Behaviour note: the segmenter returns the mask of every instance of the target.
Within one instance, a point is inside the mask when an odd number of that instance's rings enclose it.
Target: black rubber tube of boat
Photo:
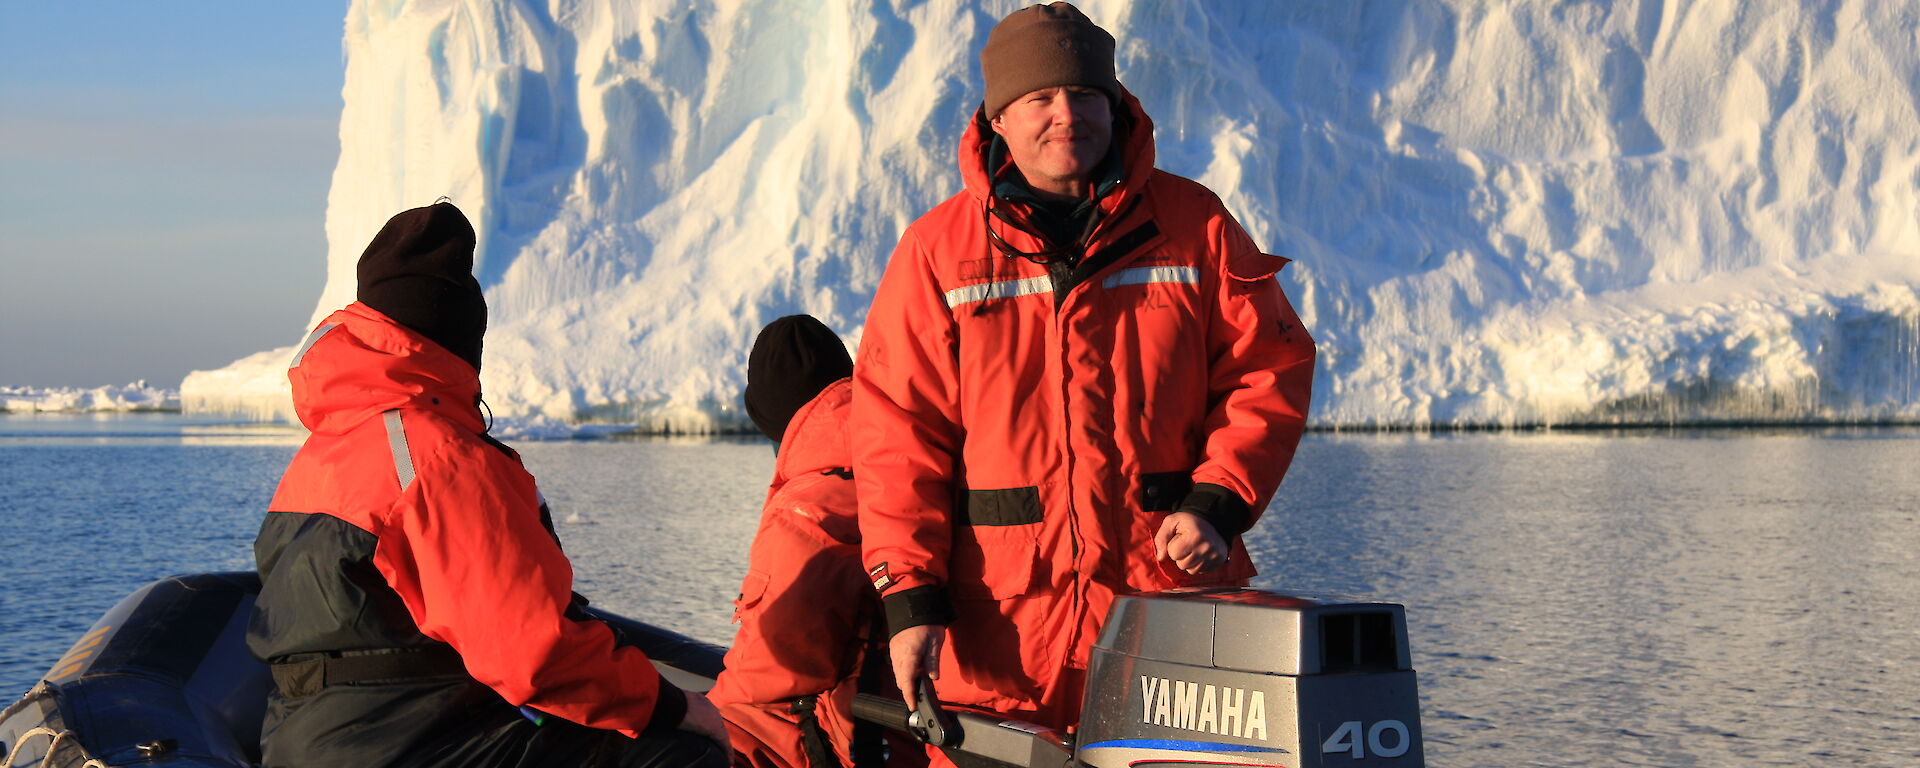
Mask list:
[[[909,711],[903,702],[893,698],[872,694],[855,694],[851,706],[852,715],[857,719],[876,724],[905,733],[910,732],[907,726]]]

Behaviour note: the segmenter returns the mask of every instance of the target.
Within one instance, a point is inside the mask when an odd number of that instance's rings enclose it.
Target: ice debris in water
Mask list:
[[[109,411],[173,411],[181,409],[179,390],[152,387],[143,379],[120,386],[104,386],[92,388],[47,388],[20,386],[0,386],[0,409],[9,412],[86,412]]]

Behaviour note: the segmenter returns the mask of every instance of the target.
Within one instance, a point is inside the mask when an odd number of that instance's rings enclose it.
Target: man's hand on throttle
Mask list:
[[[933,679],[939,679],[939,659],[945,636],[945,625],[930,624],[906,628],[895,635],[890,639],[889,648],[895,681],[909,710],[915,709],[914,682],[920,674],[924,674]]]

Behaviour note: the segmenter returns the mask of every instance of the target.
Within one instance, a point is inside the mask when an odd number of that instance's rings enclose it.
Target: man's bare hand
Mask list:
[[[702,694],[689,691],[685,693],[687,709],[678,729],[703,735],[713,740],[724,749],[730,750],[730,740],[724,719],[716,706]]]
[[[909,710],[915,709],[914,692],[914,682],[922,673],[933,679],[939,679],[939,659],[945,636],[945,625],[931,624],[907,628],[892,637],[889,644],[890,657],[896,683]]]
[[[1226,562],[1231,549],[1212,525],[1197,515],[1187,512],[1175,512],[1165,519],[1154,539],[1157,559],[1171,560],[1183,572],[1195,574],[1220,568]]]

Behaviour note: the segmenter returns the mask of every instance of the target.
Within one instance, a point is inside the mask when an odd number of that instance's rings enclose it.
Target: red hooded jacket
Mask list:
[[[907,598],[944,592],[954,611],[936,688],[949,701],[1019,714],[1061,728],[1079,711],[1077,673],[1115,594],[1188,586],[1244,583],[1255,571],[1236,535],[1255,520],[1279,486],[1304,426],[1313,369],[1314,345],[1274,278],[1287,260],[1261,252],[1210,190],[1154,168],[1151,122],[1129,94],[1115,134],[1123,175],[1098,198],[1100,217],[1064,290],[1045,266],[996,250],[986,227],[1019,251],[1041,252],[1048,244],[1008,222],[1033,213],[1017,201],[989,197],[988,153],[994,135],[978,113],[958,152],[965,189],[910,225],[891,258],[868,316],[855,369],[854,458],[865,566],[886,600],[893,630],[915,624]],[[1227,566],[1191,577],[1155,556],[1154,537],[1167,513],[1201,482],[1232,493],[1239,514],[1213,520],[1233,547]]]
[[[748,572],[742,584],[734,620],[741,625],[725,658],[725,668],[708,697],[727,718],[735,750],[756,768],[802,768],[809,766],[793,702],[804,697],[819,696],[813,708],[841,763],[851,765],[847,750],[852,728],[848,713],[864,642],[878,607],[859,565],[859,540],[847,425],[852,389],[847,378],[833,383],[796,412],[785,431],[759,527],[749,552]]]
[[[312,432],[283,476],[261,536],[264,590],[250,642],[261,658],[439,643],[450,645],[470,676],[513,706],[523,705],[577,724],[634,735],[651,725],[672,727],[685,711],[685,696],[664,681],[641,650],[617,644],[613,629],[572,610],[572,567],[546,523],[542,495],[516,455],[488,438],[477,406],[478,378],[472,365],[363,304],[355,303],[323,320],[289,370],[298,416]],[[287,717],[332,723],[310,729],[322,738],[377,693],[405,697],[405,688],[372,686],[339,691],[331,687],[304,701]],[[375,711],[357,717],[385,728],[429,727],[424,723],[382,721]],[[369,557],[381,583],[365,583],[357,570]],[[472,718],[473,713],[434,711],[433,718]],[[403,611],[388,604],[396,595]]]

